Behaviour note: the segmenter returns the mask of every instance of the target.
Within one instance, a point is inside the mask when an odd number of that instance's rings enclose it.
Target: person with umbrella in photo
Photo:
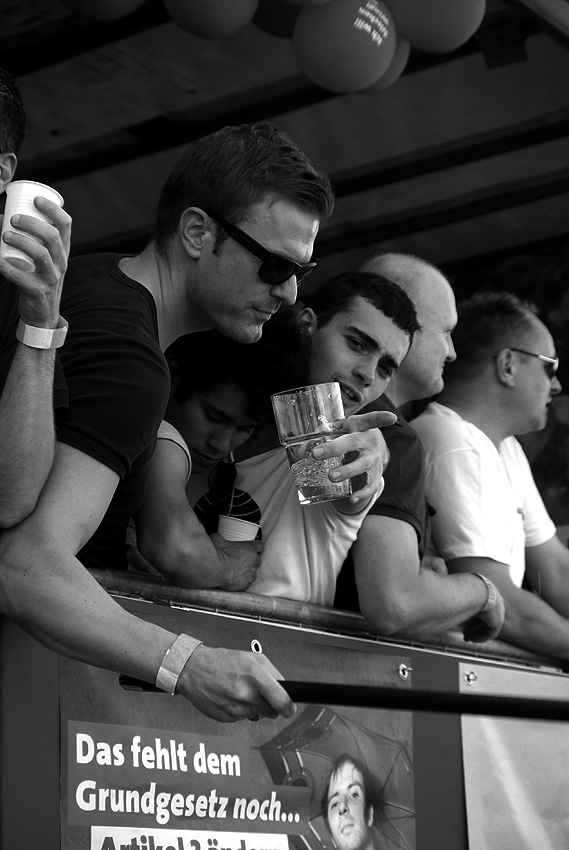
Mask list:
[[[374,813],[371,788],[372,784],[367,768],[358,759],[346,754],[337,759],[330,775],[323,803],[323,814],[331,835],[338,850],[375,850],[373,831]]]

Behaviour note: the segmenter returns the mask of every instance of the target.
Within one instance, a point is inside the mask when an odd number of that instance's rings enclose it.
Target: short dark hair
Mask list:
[[[323,327],[338,313],[348,308],[355,297],[360,296],[381,311],[409,336],[411,344],[415,333],[419,328],[414,304],[402,288],[382,275],[369,272],[347,271],[336,275],[327,282],[322,284],[303,300],[304,306],[312,309],[317,317],[319,327]]]
[[[363,761],[346,753],[344,753],[335,759],[327,782],[321,804],[321,811],[327,825],[329,825],[328,816],[328,795],[331,780],[336,776],[344,765],[349,764],[358,770],[362,777],[362,785],[364,797],[364,809],[367,815],[373,806],[375,810],[374,801],[375,792],[374,789],[376,784],[369,770]]]
[[[306,383],[309,379],[310,349],[310,337],[298,324],[295,313],[291,307],[282,307],[269,322],[259,342],[252,344],[239,343],[214,330],[193,333],[180,337],[168,348],[166,354],[172,372],[178,379],[175,395],[176,402],[182,403],[196,392],[206,392],[221,384],[233,384],[240,388],[245,395],[248,413],[252,420],[261,423],[273,420],[270,394]]]
[[[284,132],[268,122],[256,123],[225,127],[191,143],[177,162],[164,185],[158,203],[154,238],[157,250],[164,255],[169,240],[177,230],[182,212],[190,206],[197,206],[212,216],[234,222],[240,222],[252,205],[271,195],[289,201],[304,211],[312,212],[320,220],[329,216],[333,208],[333,192],[327,175],[315,168],[308,158]]]
[[[0,153],[19,153],[23,142],[25,131],[25,114],[23,102],[14,80],[6,70],[0,68]]]
[[[445,365],[445,383],[477,373],[482,362],[488,360],[488,354],[497,354],[501,349],[518,345],[522,347],[528,336],[534,332],[535,326],[534,318],[537,314],[537,308],[532,302],[523,300],[510,291],[484,291],[460,302],[457,307],[458,321],[452,335],[454,347],[457,355],[456,360]]]

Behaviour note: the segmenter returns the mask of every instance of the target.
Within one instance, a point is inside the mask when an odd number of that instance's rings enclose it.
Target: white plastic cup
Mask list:
[[[6,189],[6,202],[0,238],[0,255],[17,268],[24,271],[35,271],[35,265],[32,259],[24,252],[4,242],[3,237],[6,230],[16,230],[10,223],[11,217],[16,214],[22,214],[32,216],[47,223],[51,223],[50,219],[39,211],[34,204],[34,198],[41,196],[63,207],[63,197],[54,189],[44,184],[34,181],[19,180],[9,183]],[[26,237],[41,244],[38,239],[26,233]]]
[[[224,515],[219,516],[218,532],[226,541],[249,541],[255,539],[260,527],[258,524],[235,517]]]
[[[275,394],[271,396],[279,440],[286,450],[300,503],[306,505],[347,497],[352,493],[351,479],[333,483],[329,478],[330,471],[342,465],[342,459],[338,457],[317,460],[312,457],[312,449],[320,443],[332,440],[346,432],[338,427],[338,421],[345,418],[339,382],[330,382],[302,387]]]

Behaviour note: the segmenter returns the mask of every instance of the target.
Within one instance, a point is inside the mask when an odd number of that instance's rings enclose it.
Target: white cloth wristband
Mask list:
[[[49,328],[40,328],[25,324],[20,317],[17,328],[16,333],[17,339],[25,345],[29,347],[47,350],[59,348],[64,344],[68,329],[68,322],[60,316],[57,328],[53,329]]]
[[[472,573],[484,582],[487,592],[487,598],[486,602],[479,612],[480,613],[484,613],[491,610],[496,606],[497,600],[497,591],[495,585],[483,575],[478,573]]]
[[[193,653],[198,646],[202,645],[203,642],[184,634],[180,634],[175,640],[165,654],[157,674],[156,681],[156,686],[160,689],[169,693],[174,697],[177,683],[183,669]]]

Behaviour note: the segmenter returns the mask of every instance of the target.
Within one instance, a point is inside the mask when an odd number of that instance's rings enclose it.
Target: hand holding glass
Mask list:
[[[344,418],[344,412],[340,388],[337,382],[306,386],[275,394],[271,398],[280,442],[286,449],[293,476],[297,488],[300,503],[305,505],[347,497],[352,493],[351,479],[335,482],[329,479],[329,472],[342,465],[342,459],[337,457],[316,460],[312,455],[312,450],[321,443],[329,441],[346,432],[345,428],[339,426]]]

